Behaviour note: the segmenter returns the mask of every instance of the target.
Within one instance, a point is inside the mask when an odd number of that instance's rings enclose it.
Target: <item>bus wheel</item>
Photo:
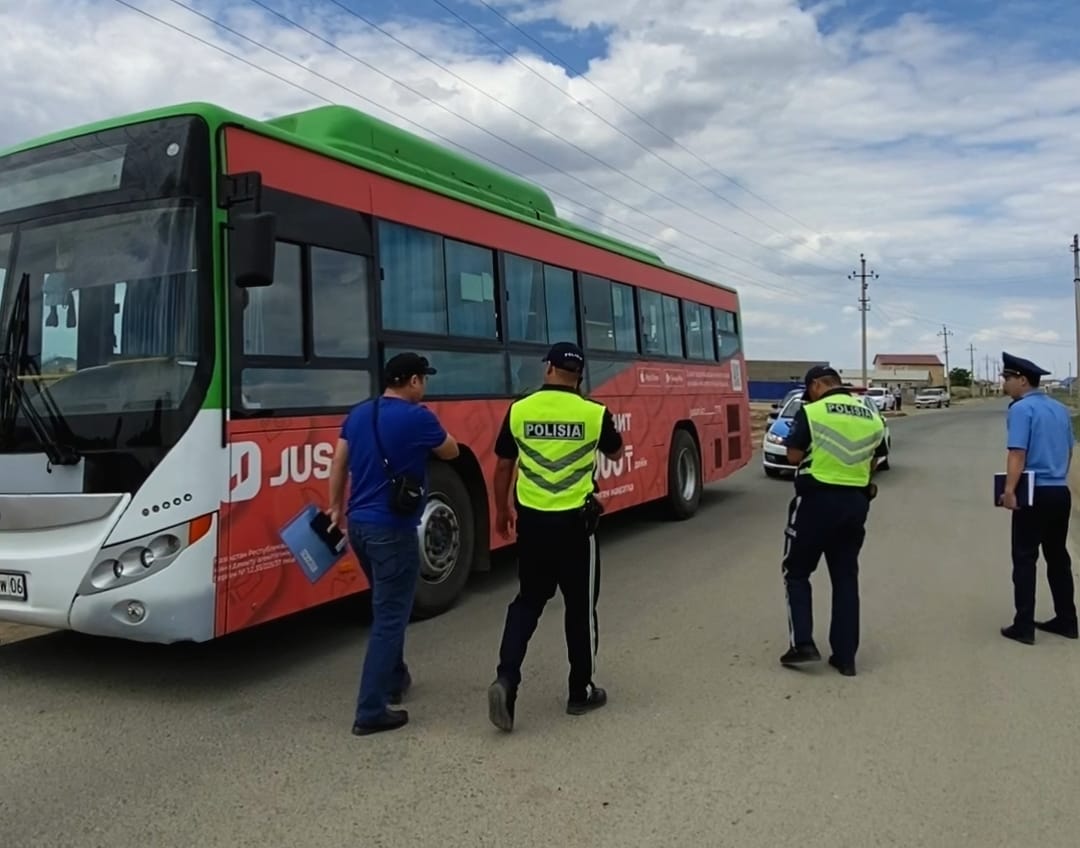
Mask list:
[[[467,488],[454,470],[442,462],[435,462],[429,468],[429,494],[418,529],[421,565],[414,604],[414,617],[420,619],[431,617],[446,611],[452,606],[464,588],[472,568],[476,541],[473,508]]]
[[[673,435],[668,461],[668,486],[667,505],[672,517],[678,520],[690,518],[698,510],[702,489],[702,477],[700,455],[693,437],[686,430],[676,429]]]

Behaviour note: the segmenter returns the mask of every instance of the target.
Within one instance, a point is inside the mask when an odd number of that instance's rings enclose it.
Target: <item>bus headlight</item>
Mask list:
[[[203,536],[208,528],[208,515],[152,534],[102,549],[97,560],[84,579],[79,589],[80,596],[109,590],[135,582],[159,571],[171,564],[186,547]]]

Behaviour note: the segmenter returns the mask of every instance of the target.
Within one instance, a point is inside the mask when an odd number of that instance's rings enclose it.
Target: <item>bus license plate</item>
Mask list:
[[[17,573],[7,572],[0,572],[0,600],[14,600],[23,601],[27,600],[27,583],[25,575]]]

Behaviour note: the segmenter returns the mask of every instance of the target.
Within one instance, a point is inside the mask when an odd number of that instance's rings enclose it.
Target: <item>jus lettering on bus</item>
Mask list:
[[[334,445],[329,442],[288,446],[282,449],[279,456],[278,473],[268,479],[264,476],[261,450],[258,444],[246,441],[232,443],[232,469],[230,481],[230,501],[237,502],[251,500],[258,496],[264,485],[274,488],[290,483],[303,483],[312,478],[324,480],[329,478],[334,449]]]

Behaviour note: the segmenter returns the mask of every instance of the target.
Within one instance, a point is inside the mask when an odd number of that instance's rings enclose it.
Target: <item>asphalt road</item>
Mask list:
[[[842,678],[826,665],[796,672],[777,665],[787,637],[779,561],[789,483],[764,479],[758,464],[708,491],[700,515],[690,523],[668,524],[640,514],[613,520],[604,543],[599,681],[610,690],[609,708],[579,719],[564,715],[565,653],[561,638],[561,601],[554,601],[533,642],[514,734],[502,735],[487,723],[485,699],[506,604],[515,588],[509,567],[475,582],[467,599],[446,616],[411,627],[407,653],[418,683],[407,701],[413,720],[403,731],[366,738],[351,737],[349,728],[366,629],[351,603],[210,645],[164,648],[117,644],[60,633],[0,647],[0,842],[5,848],[125,846],[551,846],[782,846],[1075,846],[1080,832],[1079,644],[1044,635],[1030,648],[997,635],[1011,615],[1007,516],[990,507],[990,475],[1002,464],[1003,402],[994,401],[894,420],[894,469],[882,474],[863,560],[863,645],[856,679]],[[815,579],[819,646],[827,646],[828,579],[823,567]]]

